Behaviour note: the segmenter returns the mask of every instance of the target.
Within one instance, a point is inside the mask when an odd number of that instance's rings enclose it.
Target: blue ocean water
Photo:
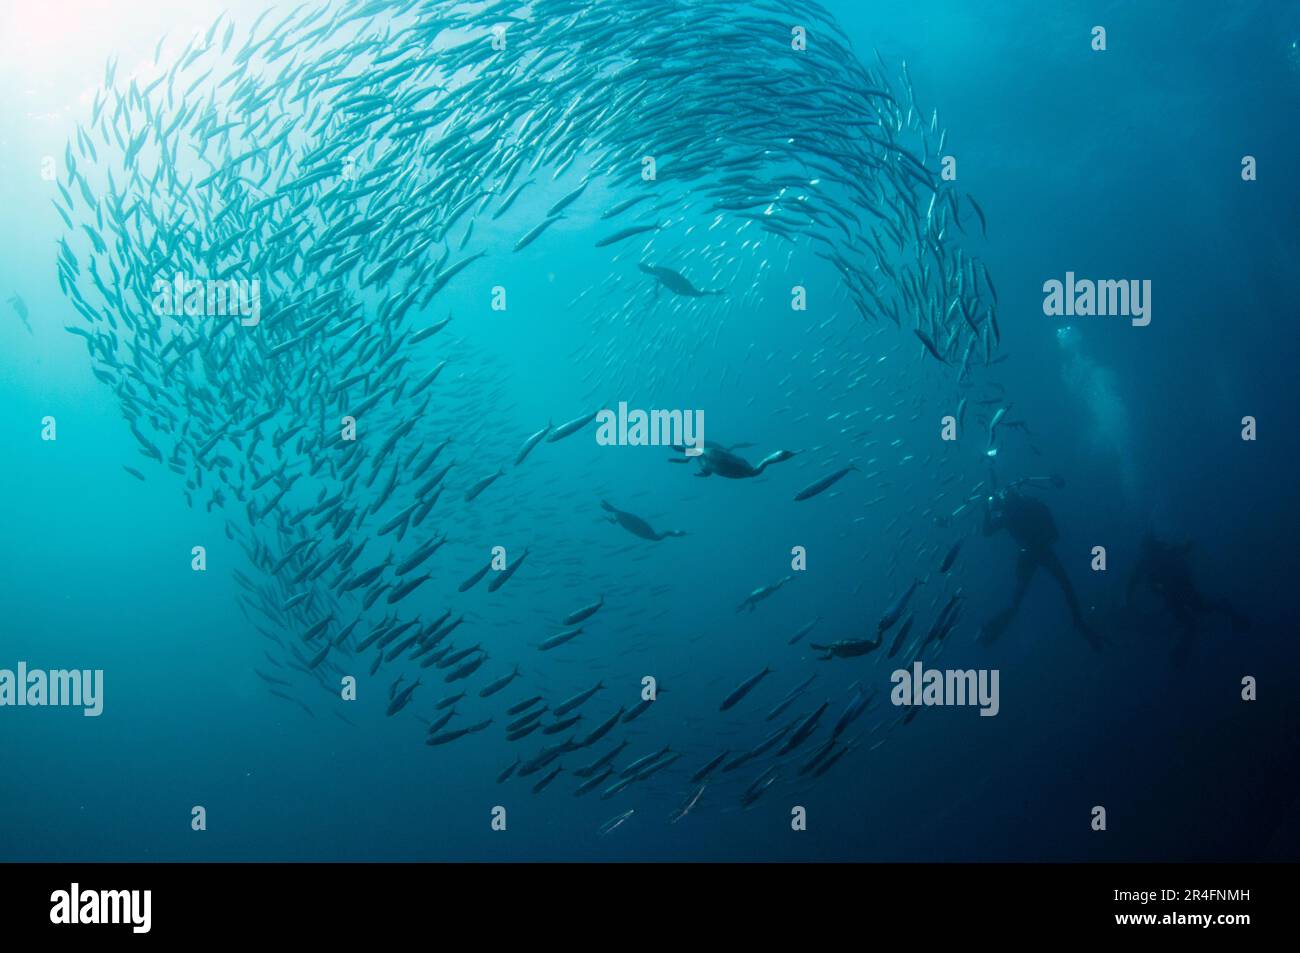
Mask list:
[[[997,283],[1004,360],[964,388],[887,318],[868,323],[833,289],[836,273],[807,248],[734,248],[742,263],[725,295],[692,300],[653,290],[628,250],[591,247],[614,227],[598,217],[623,194],[600,180],[539,241],[515,254],[511,245],[579,180],[574,173],[521,196],[507,219],[481,218],[472,247],[489,253],[437,296],[423,323],[456,315],[435,341],[450,361],[432,391],[455,480],[429,520],[449,541],[427,564],[435,576],[403,606],[431,621],[449,607],[467,620],[453,640],[489,651],[455,725],[494,716],[492,729],[437,748],[422,744],[435,700],[459,690],[434,669],[339,661],[359,678],[358,700],[344,703],[303,673],[290,672],[301,707],[268,693],[268,622],[241,611],[234,571],[256,574],[226,521],[248,527],[241,504],[207,508],[213,476],[187,507],[184,477],[139,456],[116,394],[96,378],[54,266],[65,230],[40,169],[87,119],[105,61],[146,62],[163,33],[186,36],[224,10],[140,4],[127,15],[77,3],[56,11],[80,24],[75,55],[58,54],[59,22],[14,8],[0,14],[1,300],[18,294],[30,312],[30,334],[12,305],[0,301],[4,527],[0,667],[103,669],[104,713],[0,707],[0,858],[7,860],[1289,860],[1297,858],[1295,530],[1295,309],[1290,280],[1300,246],[1300,204],[1291,174],[1300,149],[1300,15],[1294,5],[950,3],[827,3],[861,61],[906,62],[919,103],[938,110],[963,191],[978,198],[989,228],[958,239]],[[1037,493],[1054,511],[1065,567],[1106,645],[1096,653],[1073,631],[1058,588],[1040,572],[1015,622],[992,647],[976,643],[978,627],[1011,597],[1016,552],[1006,534],[981,537],[976,514],[949,514],[990,472],[978,400],[995,393],[1029,429],[1006,436],[992,465],[1001,481],[1059,473],[1065,488]],[[888,697],[894,663],[878,654],[821,662],[809,643],[864,637],[915,576],[927,579],[912,607],[922,631],[959,587],[963,612],[936,665],[1000,671],[1000,713],[935,707],[902,727]],[[529,433],[621,401],[638,408],[702,408],[710,441],[800,452],[754,480],[699,479],[662,447],[600,447],[589,429],[512,462]],[[503,740],[504,704],[538,693],[554,704],[602,680],[579,730],[639,701],[644,675],[665,689],[647,713],[591,749],[561,756],[566,772],[536,795],[538,774],[497,784],[498,771],[566,735]],[[1208,621],[1186,665],[1170,664],[1179,626],[1155,603],[1119,611],[1143,533],[1194,542],[1189,561],[1200,585],[1251,617],[1248,632]],[[827,700],[819,735],[778,767],[778,782],[748,808],[740,802],[767,756],[709,784],[685,819],[668,819],[697,789],[690,775],[724,749],[736,756]],[[1066,275],[1151,280],[1152,323],[1043,315],[1043,282]],[[574,770],[626,738],[625,762],[670,745],[682,761],[612,798],[574,797]],[[855,682],[880,694],[847,735],[856,744],[820,778],[796,773],[851,698]],[[499,592],[456,590],[496,544],[530,556]],[[650,543],[604,520],[601,499],[686,535]],[[603,595],[606,604],[569,647],[537,651],[565,615]],[[408,710],[384,715],[397,672],[425,679]],[[942,443],[939,420],[968,395],[969,437]],[[795,503],[798,489],[851,462],[859,467],[826,493]],[[767,666],[773,673],[728,713],[717,708],[734,686]],[[736,610],[746,593],[791,574],[796,578],[749,613]],[[780,720],[763,719],[786,692],[815,673],[809,692]],[[523,677],[492,700],[474,696],[517,662]],[[463,491],[501,466],[506,474],[471,505]],[[935,572],[944,551],[966,539],[950,579]],[[391,544],[375,535],[357,566],[373,565]],[[812,288],[808,312],[791,311],[789,287]],[[1258,181],[1241,180],[1242,156],[1258,158]],[[1107,547],[1107,571],[1090,570],[1092,547]],[[488,306],[495,285],[509,288],[505,312]],[[193,546],[207,547],[208,570],[191,571]],[[1241,440],[1242,417],[1258,419],[1258,440]],[[1096,24],[1107,27],[1108,49],[1089,48]],[[1241,700],[1245,676],[1258,679],[1258,701]],[[790,571],[794,546],[808,551],[807,570]],[[1107,831],[1090,828],[1095,805],[1107,808]],[[207,830],[191,830],[193,806],[206,808]],[[57,441],[41,440],[44,417],[57,419]],[[228,5],[240,24],[264,8]],[[791,830],[793,807],[806,809],[807,830]],[[630,809],[634,813],[608,835],[600,825]],[[490,826],[496,806],[509,813],[505,832]],[[325,485],[303,480],[308,505]]]

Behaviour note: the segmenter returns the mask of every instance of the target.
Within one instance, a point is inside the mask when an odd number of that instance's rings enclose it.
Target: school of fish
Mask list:
[[[339,680],[349,675],[384,692],[387,714],[445,759],[480,732],[501,733],[518,752],[495,780],[632,804],[598,828],[603,835],[644,816],[635,793],[652,789],[680,804],[666,822],[720,807],[750,807],[776,785],[806,785],[859,758],[916,715],[883,707],[859,679],[843,699],[816,697],[821,661],[851,666],[859,656],[933,658],[962,618],[959,548],[946,530],[982,491],[974,476],[954,469],[914,511],[934,533],[910,539],[895,528],[894,600],[859,631],[817,642],[809,673],[789,658],[721,676],[716,704],[728,740],[660,714],[677,688],[668,672],[652,698],[641,697],[638,633],[611,650],[614,633],[635,633],[629,577],[655,547],[692,546],[691,534],[638,516],[614,487],[556,487],[548,497],[519,478],[540,459],[590,438],[595,409],[634,372],[648,389],[683,374],[685,354],[716,344],[726,314],[758,307],[766,279],[809,254],[834,271],[850,326],[810,326],[808,335],[839,335],[804,357],[826,370],[818,391],[845,397],[828,417],[854,446],[771,451],[755,466],[739,444],[711,445],[693,462],[716,481],[808,471],[773,488],[772,506],[813,507],[873,488],[863,510],[886,498],[890,465],[939,467],[893,440],[883,458],[862,459],[882,431],[922,413],[905,375],[924,366],[936,385],[997,411],[987,427],[989,454],[1010,426],[1001,389],[971,391],[998,359],[997,293],[985,267],[962,248],[987,230],[981,207],[939,174],[946,133],[918,106],[907,71],[860,60],[818,3],[765,0],[740,8],[722,0],[562,0],[466,5],[438,0],[313,2],[241,27],[223,17],[185,47],[159,42],[153,79],[122,79],[111,61],[87,119],[68,145],[56,207],[67,228],[56,257],[60,286],[81,319],[66,329],[84,339],[95,376],[114,393],[145,463],[123,467],[136,480],[170,470],[191,505],[218,513],[248,562],[234,571],[244,616],[265,641],[265,689],[312,717],[327,704],[340,719]],[[537,255],[573,220],[585,246],[610,250],[610,270],[574,297],[593,329],[572,365],[586,369],[590,406],[545,408],[523,433],[504,409],[492,355],[465,343],[445,303],[476,271]],[[238,315],[157,315],[154,281],[180,275],[260,282],[260,322],[246,327]],[[594,516],[596,560],[547,555],[546,532],[579,506]],[[512,523],[532,521],[534,542],[497,564],[489,548]],[[768,581],[739,600],[737,627],[791,585],[791,576]],[[711,369],[721,383],[759,353],[753,347]],[[521,218],[515,200],[531,191],[547,214]],[[819,406],[791,386],[782,396],[790,408]],[[788,645],[820,634],[813,612]],[[807,31],[807,49],[792,47],[792,25]],[[341,436],[341,418],[356,421],[357,439]]]

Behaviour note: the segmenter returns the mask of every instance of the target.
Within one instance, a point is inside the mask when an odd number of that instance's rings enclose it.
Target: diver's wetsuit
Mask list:
[[[1182,630],[1173,654],[1175,662],[1185,661],[1190,651],[1200,618],[1215,613],[1220,613],[1229,619],[1235,632],[1249,628],[1249,620],[1225,599],[1208,599],[1200,591],[1193,578],[1187,557],[1192,544],[1172,545],[1147,534],[1142,541],[1139,559],[1128,581],[1127,598],[1131,604],[1139,585],[1143,584],[1160,595]]]
[[[1016,584],[1011,604],[987,623],[981,634],[981,641],[988,643],[996,639],[1016,615],[1035,571],[1041,567],[1051,574],[1062,590],[1076,627],[1096,649],[1099,644],[1084,619],[1073,588],[1062,564],[1052,548],[1059,536],[1049,508],[1041,501],[1007,488],[992,497],[986,510],[983,531],[987,536],[1005,528],[1020,548],[1016,571]]]

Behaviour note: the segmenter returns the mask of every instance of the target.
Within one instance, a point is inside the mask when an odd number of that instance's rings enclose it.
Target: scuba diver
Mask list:
[[[1142,539],[1137,563],[1128,581],[1126,596],[1130,606],[1141,584],[1159,595],[1182,630],[1171,657],[1175,665],[1183,665],[1188,659],[1201,618],[1218,613],[1228,618],[1234,632],[1242,632],[1250,627],[1249,619],[1236,610],[1226,599],[1208,599],[1201,593],[1194,580],[1187,558],[1193,543],[1172,544],[1159,539],[1149,532]]]
[[[983,533],[987,537],[1005,528],[1019,548],[1015,588],[1011,604],[985,624],[980,634],[980,642],[991,644],[1014,619],[1036,570],[1042,567],[1054,578],[1062,590],[1076,628],[1096,651],[1100,649],[1101,641],[1084,620],[1077,598],[1062,563],[1052,548],[1059,537],[1050,509],[1040,500],[1019,492],[1018,487],[1026,485],[1064,487],[1064,480],[1058,476],[1047,478],[1025,478],[998,490],[993,479],[994,493],[986,499]]]

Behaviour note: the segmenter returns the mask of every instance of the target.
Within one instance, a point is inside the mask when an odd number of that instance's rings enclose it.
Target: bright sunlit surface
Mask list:
[[[103,82],[105,63],[116,57],[119,77],[146,79],[157,75],[194,35],[205,31],[223,10],[240,22],[267,8],[260,0],[71,0],[0,0],[0,84],[11,93],[0,99],[0,146],[50,135],[65,136],[75,123],[78,105],[91,103],[96,88]],[[162,40],[158,66],[153,58]]]

